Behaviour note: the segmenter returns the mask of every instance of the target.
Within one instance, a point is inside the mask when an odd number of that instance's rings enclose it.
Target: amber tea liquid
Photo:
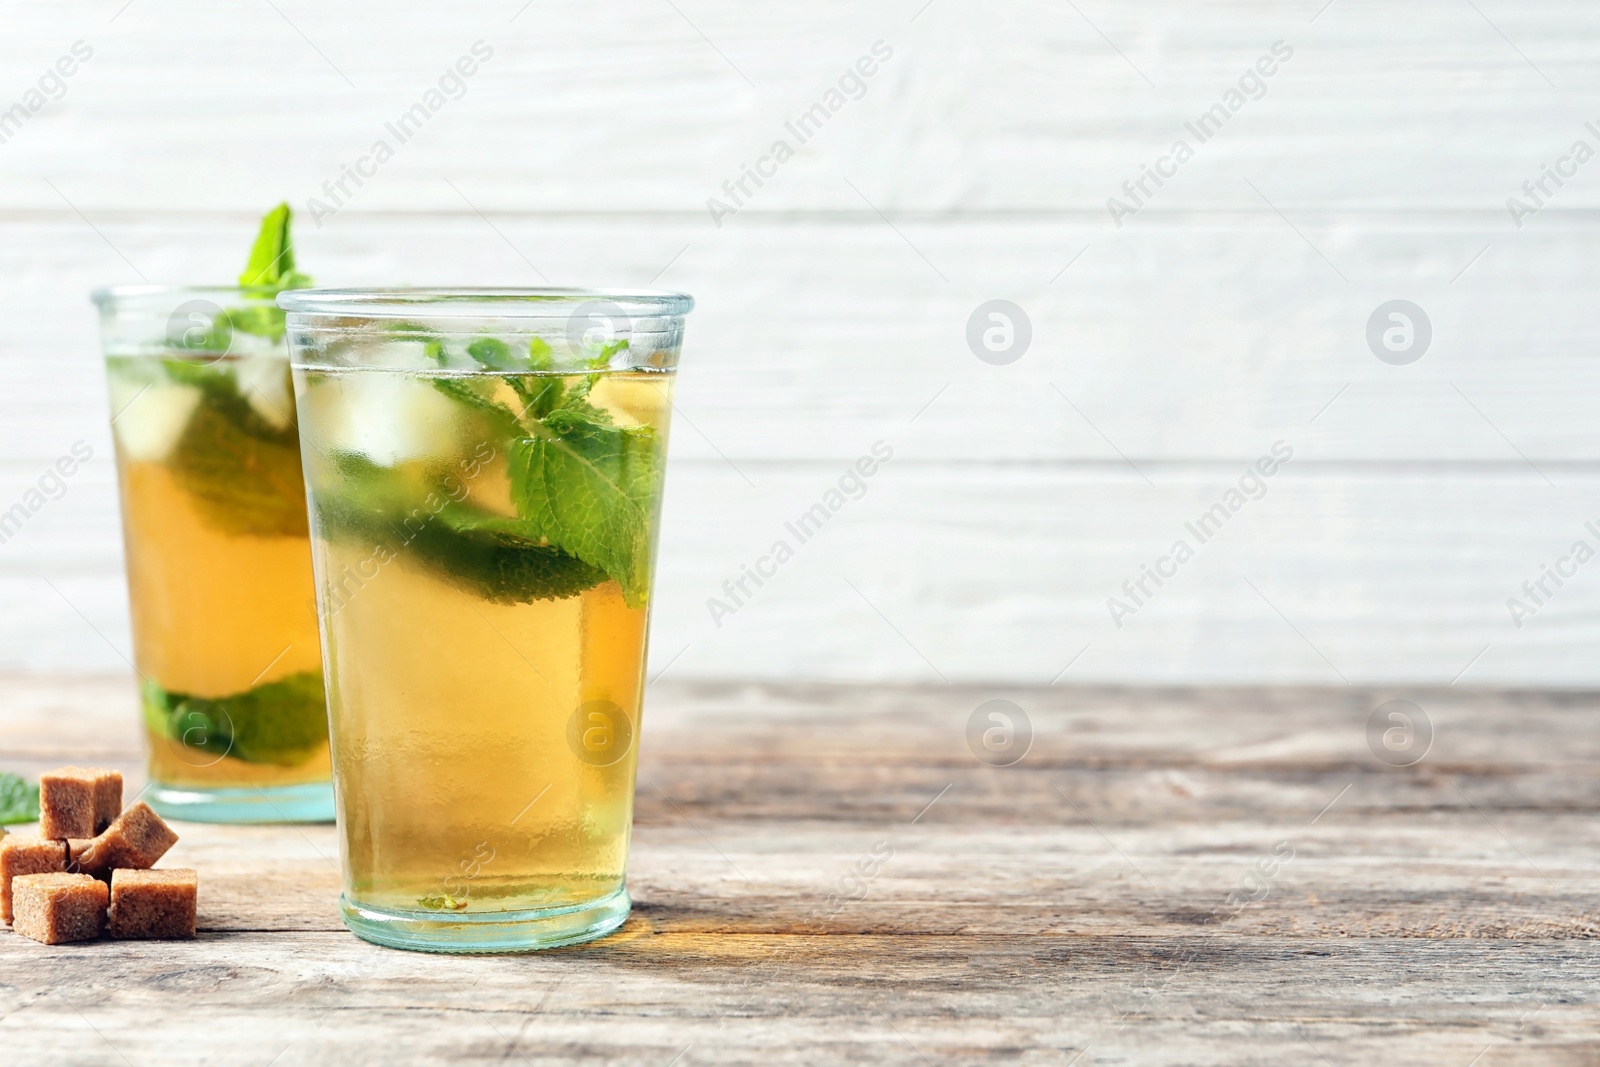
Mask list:
[[[419,948],[383,934],[384,916],[406,915],[411,927],[560,912],[627,914],[624,876],[631,824],[653,558],[670,403],[671,373],[618,371],[590,374],[429,374],[390,370],[297,370],[335,757],[337,802],[344,843],[347,921],[367,938]],[[508,947],[487,933],[473,942],[480,950]]]
[[[153,806],[171,816],[212,821],[288,821],[331,817],[330,764],[303,484],[286,357],[109,356],[108,365],[134,642]]]

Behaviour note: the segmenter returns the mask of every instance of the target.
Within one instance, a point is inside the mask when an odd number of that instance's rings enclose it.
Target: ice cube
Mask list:
[[[399,369],[426,370],[438,367],[438,362],[431,353],[428,342],[417,340],[390,340],[383,343],[381,355],[381,365],[387,368]]]
[[[429,457],[453,458],[459,449],[459,406],[435,389],[428,379],[382,371],[360,371],[327,376],[301,394],[302,418],[322,451],[357,452],[379,466],[392,467],[404,461]]]
[[[197,387],[162,381],[142,381],[113,374],[109,378],[113,433],[124,460],[136,462],[161,462],[166,458],[184,432],[190,417],[201,398],[201,390]]]
[[[232,364],[239,390],[254,410],[273,427],[280,430],[286,429],[291,423],[293,406],[288,368],[285,360],[269,357],[248,357],[236,361]]]

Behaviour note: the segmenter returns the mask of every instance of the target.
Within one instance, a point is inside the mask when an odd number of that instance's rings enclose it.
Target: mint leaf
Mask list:
[[[167,691],[147,680],[142,687],[146,721],[157,733],[192,748],[233,757],[249,762],[291,766],[300,764],[328,739],[327,718],[322,676],[319,671],[306,671],[227,697],[214,699]]]
[[[554,357],[552,348],[546,341],[538,337],[533,337],[529,344],[529,359],[531,368],[536,371],[550,370],[553,366]]]
[[[513,385],[524,404],[524,415],[541,420],[562,401],[566,393],[565,384],[560,377],[543,374],[516,379]],[[554,354],[549,344],[541,338],[533,337],[529,344],[529,364],[534,371],[547,371],[554,366]]]
[[[442,487],[431,493],[421,492],[405,477],[351,453],[331,456],[343,477],[339,492],[319,495],[314,502],[320,535],[373,548],[385,546],[483,599],[508,604],[569,597],[602,582],[603,572],[543,541],[538,532],[519,519],[501,517],[469,503],[451,500]]]
[[[488,394],[495,386],[481,376],[433,379],[436,389],[487,416],[507,452],[512,499],[520,516],[513,532],[502,518],[492,528],[497,537],[516,537],[528,549],[544,545],[617,580],[630,607],[644,603],[649,588],[649,542],[659,482],[657,435],[652,427],[617,427],[608,414],[588,401],[588,392],[601,375],[596,373],[569,382],[556,374],[507,376],[503,379],[524,403],[520,416]],[[509,358],[507,346],[475,343],[479,361]],[[538,338],[530,342],[530,362],[536,365],[551,360],[550,347]],[[473,528],[480,533],[492,529],[481,524]],[[625,341],[607,347],[618,351]]]
[[[264,217],[245,268],[239,278],[239,285],[248,288],[264,288],[278,290],[303,287],[311,282],[309,278],[296,272],[291,232],[292,212],[287,202],[282,202]]]
[[[480,338],[467,345],[467,353],[486,369],[497,370],[516,370],[509,345],[495,338]]]
[[[611,359],[617,352],[628,349],[630,345],[629,340],[623,339],[612,342],[601,347],[596,355],[585,361],[585,365],[591,370],[602,371],[608,368]],[[586,402],[587,396],[603,375],[599,373],[591,373],[574,382],[567,392],[567,401],[565,406],[571,407],[582,401]]]
[[[18,775],[8,772],[0,772],[0,824],[10,824],[36,822],[40,816],[38,787],[29,785]]]
[[[532,379],[524,375],[507,375],[503,380],[518,397],[524,414],[532,411],[537,418],[550,407],[549,395],[552,389],[559,395],[561,387],[559,381]],[[523,369],[513,356],[509,344],[494,338],[481,338],[468,345],[467,352],[484,369],[508,371]],[[547,366],[551,359],[551,349],[542,339],[533,338],[529,347],[529,365],[542,363]]]
[[[409,537],[404,550],[481,598],[496,603],[509,604],[570,597],[604,581],[604,573],[573,556],[529,536],[523,524],[461,505],[449,505],[420,530],[404,529]]]
[[[266,289],[275,292],[311,286],[312,278],[296,271],[291,229],[293,212],[285,201],[264,216],[245,268],[239,277],[241,287]],[[253,306],[246,308],[232,308],[225,312],[227,323],[233,331],[262,337],[275,341],[284,337],[286,314],[276,306]]]
[[[578,406],[557,408],[540,421],[536,434],[508,442],[513,499],[520,515],[543,540],[616,578],[630,607],[642,604],[648,591],[649,539],[656,483],[656,434],[652,427],[617,427],[584,401]]]
[[[589,367],[599,369],[608,367],[612,358],[616,353],[629,349],[631,342],[627,339],[621,339],[602,346],[598,354],[589,361]]]

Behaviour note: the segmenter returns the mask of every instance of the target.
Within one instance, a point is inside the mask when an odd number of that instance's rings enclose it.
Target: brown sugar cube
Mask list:
[[[153,866],[179,838],[146,803],[139,802],[124,810],[110,826],[89,845],[78,858],[78,866],[81,873],[98,874],[119,868],[134,869],[147,869]]]
[[[92,837],[105,829],[120,813],[122,794],[122,778],[119,772],[94,768],[64,767],[40,776],[40,836],[59,839]]]
[[[96,792],[95,807],[95,834],[102,833],[120,814],[123,807],[123,777],[119,771],[100,769],[90,769],[87,773],[94,775]]]
[[[108,933],[114,939],[161,939],[194,938],[196,932],[197,874],[191,869],[130,870],[118,869],[112,872]]]
[[[91,851],[100,838],[80,839],[73,838],[65,842],[68,854],[66,868],[66,872],[87,874],[108,883],[113,869],[111,865],[104,861],[97,862]]]
[[[64,769],[40,775],[39,792],[40,815],[39,828],[41,837],[57,839],[92,837],[97,831],[95,825],[95,782],[90,778],[74,773],[73,769]]]
[[[39,837],[27,837],[17,834],[0,841],[0,918],[10,923],[12,919],[11,885],[15,879],[32,874],[59,874],[67,869],[67,846],[65,841],[49,841]]]
[[[110,889],[106,884],[86,875],[66,873],[44,873],[17,877],[14,882],[15,928],[17,933],[46,944],[55,944],[96,939],[105,928]]]
[[[66,868],[67,873],[80,873],[89,874],[104,881],[109,881],[110,870],[87,870],[83,863],[83,856],[94,843],[94,839],[81,839],[73,838],[66,841],[68,856]]]
[[[0,917],[8,924],[13,923],[13,880],[22,876],[64,872],[67,860],[66,845],[60,841],[14,835],[0,840]]]

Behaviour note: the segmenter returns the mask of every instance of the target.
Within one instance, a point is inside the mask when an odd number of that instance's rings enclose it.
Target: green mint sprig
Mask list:
[[[656,487],[656,431],[651,427],[618,427],[583,400],[580,406],[559,406],[532,427],[532,434],[510,441],[510,472],[513,500],[520,516],[542,539],[617,579],[629,606],[642,605],[648,590],[649,534]]]
[[[323,681],[320,671],[305,671],[223,698],[204,698],[163,689],[148,680],[142,686],[145,719],[155,733],[191,748],[252,762],[292,767],[303,762],[327,741],[327,716]]]
[[[391,551],[400,552],[479,597],[495,603],[510,604],[570,597],[605,580],[601,571],[532,535],[519,520],[500,516],[465,501],[450,500],[442,493],[437,511],[421,504],[416,486],[405,475],[377,465],[357,454],[336,452],[329,455],[341,475],[343,490],[336,494],[319,494],[313,501],[323,535],[370,546],[384,545]]]
[[[292,241],[292,211],[287,202],[282,202],[264,217],[244,271],[240,275],[239,282],[242,287],[268,289],[276,291],[307,287],[312,283],[309,277],[297,271]]]
[[[558,372],[550,345],[536,337],[524,357],[499,338],[477,337],[464,347],[469,364],[422,324],[406,322],[390,327],[397,340],[421,342],[432,364],[494,373],[428,375],[424,380],[475,418],[480,430],[506,460],[515,517],[488,511],[465,499],[451,499],[436,485],[435,505],[418,512],[423,494],[411,477],[352,453],[331,454],[344,486],[339,493],[319,495],[313,502],[323,535],[390,547],[477,595],[501,604],[569,597],[611,578],[617,581],[629,606],[643,605],[649,589],[649,541],[659,490],[659,437],[652,426],[617,426],[609,413],[591,403],[588,395],[625,340],[595,350],[575,376]]]
[[[292,210],[285,201],[273,209],[264,217],[246,265],[239,277],[240,287],[263,290],[275,294],[286,290],[310,287],[313,279],[297,270],[292,239]],[[228,326],[234,331],[277,341],[283,337],[286,327],[286,314],[280,309],[271,305],[228,309],[225,313]]]
[[[531,542],[548,545],[616,579],[629,606],[641,606],[649,590],[649,535],[659,487],[658,442],[654,427],[619,427],[608,413],[589,402],[588,396],[613,356],[627,346],[627,340],[610,343],[585,362],[591,372],[571,381],[550,372],[554,356],[547,342],[533,338],[525,365],[536,373],[503,377],[522,405],[520,413],[490,396],[481,378],[433,378],[436,388],[456,401],[472,407],[489,422],[507,448],[512,500],[518,512],[517,533]],[[466,351],[486,370],[519,369],[508,345],[498,339],[484,338],[471,342]]]
[[[176,353],[160,361],[161,371],[171,382],[200,389],[200,398],[167,464],[211,526],[232,534],[268,537],[305,536],[307,529],[304,486],[287,363],[281,364],[281,387],[265,390],[257,372],[253,392],[247,397],[241,383],[242,369],[216,355],[227,351],[234,333],[250,334],[278,342],[285,332],[285,313],[273,306],[232,307],[215,316],[206,337],[184,336],[182,348],[200,359]],[[297,271],[291,235],[292,212],[286,202],[266,214],[238,282],[243,286],[269,293],[309,285],[312,279]]]
[[[37,785],[30,785],[18,775],[8,772],[0,772],[0,824],[11,824],[35,822],[40,818],[39,791]]]

